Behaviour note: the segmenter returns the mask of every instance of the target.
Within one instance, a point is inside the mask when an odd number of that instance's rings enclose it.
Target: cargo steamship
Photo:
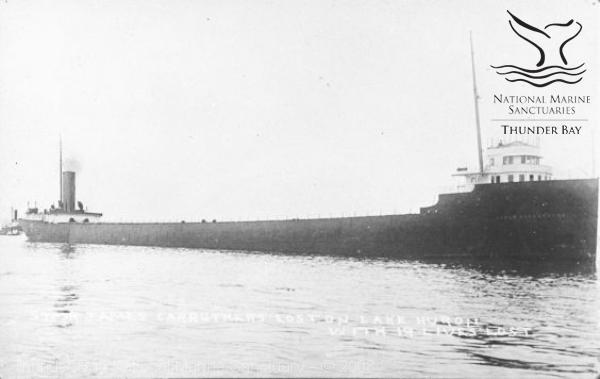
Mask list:
[[[89,212],[75,199],[75,172],[60,170],[60,202],[48,210],[29,209],[18,221],[30,241],[75,244],[100,244],[172,247],[319,255],[335,255],[359,257],[384,257],[396,259],[498,259],[504,261],[526,260],[533,261],[584,263],[595,262],[597,233],[598,179],[554,180],[550,166],[542,165],[539,145],[520,141],[499,141],[486,149],[485,160],[481,143],[477,89],[473,77],[478,147],[479,169],[473,172],[460,169],[453,175],[464,179],[468,191],[440,194],[435,205],[421,208],[419,213],[409,214],[354,217],[227,222],[147,223],[115,223],[101,222],[102,214]]]

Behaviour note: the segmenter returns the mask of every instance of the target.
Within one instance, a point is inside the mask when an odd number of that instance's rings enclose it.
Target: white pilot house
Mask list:
[[[541,157],[539,146],[519,141],[515,141],[507,143],[500,141],[487,149],[482,170],[477,172],[467,172],[466,168],[458,168],[457,173],[452,176],[464,177],[467,185],[490,183],[496,183],[519,182],[548,180],[552,179],[552,170],[550,166],[540,164]]]

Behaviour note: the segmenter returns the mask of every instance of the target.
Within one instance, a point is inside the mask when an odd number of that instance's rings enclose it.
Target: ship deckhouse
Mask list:
[[[102,213],[88,212],[81,201],[76,201],[75,194],[75,172],[71,171],[64,171],[62,174],[62,179],[60,188],[61,192],[61,200],[58,201],[58,206],[53,205],[48,209],[41,211],[36,207],[28,208],[24,218],[28,220],[35,220],[53,223],[95,223],[100,222]]]
[[[459,168],[453,176],[460,177],[464,177],[467,185],[490,183],[499,183],[518,182],[550,180],[552,177],[552,170],[550,166],[540,164],[542,158],[538,145],[517,141],[507,143],[499,142],[487,148],[484,160],[483,170],[480,172],[469,172],[463,168]]]
[[[88,212],[81,201],[76,201],[76,183],[74,171],[63,171],[62,148],[62,141],[61,139],[59,150],[59,200],[57,205],[52,204],[50,209],[39,210],[36,206],[28,208],[23,219],[31,221],[40,221],[50,223],[99,223],[103,214],[94,212]]]

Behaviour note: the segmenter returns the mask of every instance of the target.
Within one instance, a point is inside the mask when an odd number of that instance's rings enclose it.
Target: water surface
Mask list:
[[[595,269],[557,269],[533,265],[506,267],[377,260],[365,260],[180,249],[87,245],[33,244],[20,237],[0,237],[0,378],[59,377],[70,378],[91,377],[312,376],[464,377],[595,378],[600,354],[598,325],[599,287]]]

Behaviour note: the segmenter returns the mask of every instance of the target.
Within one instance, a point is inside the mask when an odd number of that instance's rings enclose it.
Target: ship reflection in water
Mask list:
[[[276,255],[214,252],[203,250],[90,245],[64,245],[26,242],[22,239],[4,238],[0,240],[0,322],[3,326],[0,348],[0,377],[124,377],[281,376],[510,377],[595,377],[600,350],[597,324],[600,301],[596,270],[582,267],[507,266],[469,262],[452,264]]]

